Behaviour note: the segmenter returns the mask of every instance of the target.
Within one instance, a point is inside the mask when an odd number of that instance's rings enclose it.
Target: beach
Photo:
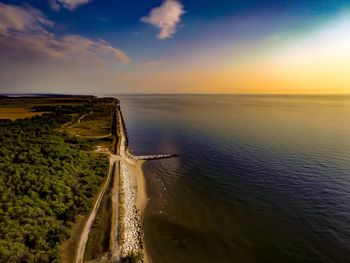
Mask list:
[[[130,257],[136,257],[145,262],[149,262],[147,255],[144,250],[142,223],[144,210],[148,201],[146,185],[142,167],[146,159],[164,158],[164,155],[153,155],[135,156],[130,153],[128,149],[128,141],[126,129],[118,101],[116,101],[114,120],[117,125],[112,125],[115,129],[114,133],[116,137],[113,154],[107,147],[100,145],[96,147],[95,152],[101,154],[108,154],[110,159],[109,173],[101,191],[97,194],[93,209],[86,220],[78,243],[75,262],[79,263],[94,260],[98,262],[108,260],[113,262]],[[96,244],[99,240],[95,228],[99,229],[109,237],[104,252],[100,249],[102,244]],[[101,225],[100,218],[96,216],[101,209],[104,211],[105,225]]]
[[[146,207],[148,202],[147,189],[146,184],[145,175],[142,169],[142,167],[145,161],[141,160],[138,160],[135,165],[136,185],[137,185],[136,206],[137,210],[138,208],[140,218],[139,219],[142,224],[144,216],[144,211]],[[146,244],[144,239],[144,235],[142,235],[143,253],[144,257],[143,260],[145,263],[149,263],[152,262],[149,257],[147,253],[147,251]]]
[[[143,234],[142,227],[143,213],[148,201],[145,180],[142,168],[143,160],[129,153],[128,148],[128,140],[125,126],[122,114],[120,108],[118,108],[118,135],[119,139],[118,146],[118,152],[121,158],[120,163],[119,206],[120,231],[119,235],[120,251],[122,258],[132,253],[140,253],[144,255],[144,261],[149,262],[143,249]]]

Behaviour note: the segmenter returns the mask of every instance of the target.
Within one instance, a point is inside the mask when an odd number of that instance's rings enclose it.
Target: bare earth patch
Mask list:
[[[22,118],[28,118],[45,113],[46,112],[33,112],[31,108],[26,108],[22,107],[18,108],[14,107],[1,107],[0,110],[0,119],[9,119],[14,120]]]

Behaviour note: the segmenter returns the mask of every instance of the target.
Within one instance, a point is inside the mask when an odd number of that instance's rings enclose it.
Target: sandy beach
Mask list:
[[[121,156],[120,175],[120,188],[121,192],[119,206],[120,204],[120,223],[121,227],[120,236],[120,244],[121,256],[125,256],[132,252],[136,253],[139,251],[143,253],[144,257],[144,262],[149,262],[144,247],[142,226],[143,214],[145,208],[148,200],[145,180],[142,168],[144,161],[132,155],[128,152],[128,148],[127,141],[128,141],[123,119],[120,109],[118,110],[118,130],[119,140],[118,144],[119,154]]]
[[[145,161],[143,160],[137,160],[135,164],[135,170],[137,189],[137,193],[135,205],[139,212],[140,219],[141,225],[143,221],[144,211],[145,207],[146,208],[148,201],[146,182],[144,173],[142,169],[142,165],[143,165]],[[145,263],[151,263],[150,257],[148,256],[147,251],[146,244],[144,240],[144,235],[142,235],[143,251],[144,258],[143,259]]]
[[[141,160],[137,160],[135,163],[135,172],[137,191],[136,200],[135,204],[137,209],[143,214],[143,213],[148,201],[147,191],[145,177],[142,168],[142,166],[145,161]]]

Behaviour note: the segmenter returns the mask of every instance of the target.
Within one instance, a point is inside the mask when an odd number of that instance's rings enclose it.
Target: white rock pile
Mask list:
[[[140,239],[140,230],[135,203],[135,191],[132,180],[131,175],[132,177],[131,171],[128,165],[125,160],[120,160],[120,185],[122,192],[121,196],[120,205],[122,206],[123,212],[121,215],[121,230],[120,228],[121,242],[120,246],[121,252],[121,256],[124,257],[131,253],[137,253],[141,250]]]

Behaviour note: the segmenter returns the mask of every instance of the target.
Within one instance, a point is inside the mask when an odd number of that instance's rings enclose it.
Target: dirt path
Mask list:
[[[93,111],[89,111],[91,112],[84,114],[80,117],[79,118],[77,121],[77,125],[78,124],[88,115],[93,114]]]
[[[110,159],[109,172],[107,179],[96,201],[92,211],[87,220],[80,238],[79,241],[77,250],[76,254],[76,258],[75,262],[78,263],[83,263],[84,261],[84,256],[87,242],[89,234],[95,218],[102,199],[107,188],[109,184],[114,170],[113,167],[117,159],[117,155],[111,155]]]

